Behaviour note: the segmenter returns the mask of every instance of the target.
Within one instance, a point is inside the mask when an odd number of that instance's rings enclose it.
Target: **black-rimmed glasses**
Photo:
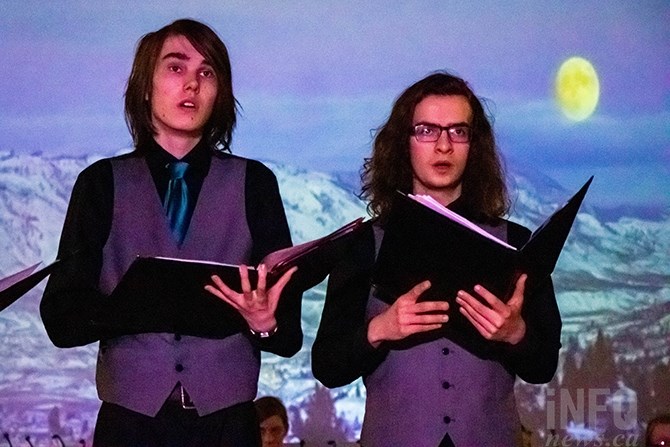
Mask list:
[[[471,134],[471,129],[468,125],[462,124],[458,124],[450,126],[441,126],[433,124],[418,124],[412,127],[412,135],[420,142],[434,142],[438,141],[441,135],[442,131],[446,131],[448,139],[453,143],[466,143],[470,142]]]

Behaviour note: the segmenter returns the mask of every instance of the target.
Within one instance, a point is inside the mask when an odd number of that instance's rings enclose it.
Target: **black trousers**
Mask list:
[[[103,402],[98,415],[94,436],[93,447],[261,447],[261,439],[258,419],[252,402],[246,402],[200,417],[195,410],[183,410],[178,402],[167,402],[155,417],[143,415],[114,404]]]

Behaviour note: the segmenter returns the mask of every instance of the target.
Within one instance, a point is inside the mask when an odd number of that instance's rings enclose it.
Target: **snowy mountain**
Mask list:
[[[630,337],[632,333],[645,340],[644,346],[625,345],[630,350],[619,355],[635,355],[635,349],[644,349],[651,362],[669,357],[667,340],[670,328],[670,216],[651,221],[638,217],[622,217],[615,221],[601,221],[590,203],[588,194],[553,276],[564,322],[564,337],[575,336],[583,344],[595,337],[597,328],[602,328],[612,337]],[[43,284],[0,313],[0,430],[12,433],[47,433],[53,430],[53,408],[58,406],[60,422],[73,438],[88,436],[99,404],[94,385],[95,345],[65,350],[54,348],[47,338],[39,317],[38,306]],[[40,260],[50,262],[55,258],[59,236],[71,189],[78,173],[98,158],[52,158],[39,154],[28,156],[0,152],[0,276],[6,276]],[[277,176],[295,244],[317,238],[358,217],[366,215],[364,204],[352,194],[352,176],[327,174],[266,162]],[[321,284],[305,294],[302,315],[306,343],[299,354],[288,360],[268,354],[263,357],[260,393],[278,395],[291,405],[300,406],[314,390],[314,380],[310,372],[309,351],[318,326],[326,284]],[[549,178],[536,173],[532,177],[512,172],[515,195],[511,219],[534,229],[581,185],[571,185],[572,191],[563,189]],[[337,410],[351,421],[362,419],[364,388],[357,382],[333,392]]]

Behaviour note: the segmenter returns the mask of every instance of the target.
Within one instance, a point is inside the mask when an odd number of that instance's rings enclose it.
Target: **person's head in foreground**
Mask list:
[[[258,399],[254,402],[258,416],[262,440],[262,447],[281,447],[289,429],[289,425],[287,411],[284,405],[278,398],[270,396],[265,396]]]

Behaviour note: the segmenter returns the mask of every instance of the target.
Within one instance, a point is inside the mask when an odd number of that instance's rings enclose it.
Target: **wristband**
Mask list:
[[[275,334],[278,330],[278,326],[275,326],[274,328],[268,331],[255,331],[254,329],[250,328],[249,329],[250,333],[254,336],[261,338],[268,338]]]

